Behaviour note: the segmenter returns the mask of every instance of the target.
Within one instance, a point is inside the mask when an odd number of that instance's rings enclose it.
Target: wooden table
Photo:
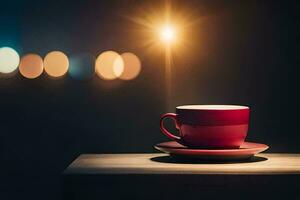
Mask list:
[[[205,161],[181,159],[169,157],[167,154],[85,154],[78,157],[64,172],[64,186],[66,199],[94,199],[101,197],[112,199],[120,199],[125,197],[132,199],[180,199],[189,197],[193,198],[197,197],[218,198],[223,197],[227,198],[252,199],[258,196],[268,198],[272,197],[291,198],[291,195],[297,195],[300,188],[300,154],[260,154],[250,160],[246,160],[237,162],[229,162]]]

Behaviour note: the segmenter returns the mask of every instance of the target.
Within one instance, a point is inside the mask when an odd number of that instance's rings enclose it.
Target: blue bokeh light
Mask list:
[[[90,54],[84,53],[82,54],[72,55],[70,58],[69,75],[73,78],[79,80],[88,80],[92,78],[95,72],[95,57]]]

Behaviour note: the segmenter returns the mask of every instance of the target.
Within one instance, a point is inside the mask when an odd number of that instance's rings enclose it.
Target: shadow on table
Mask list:
[[[268,160],[267,158],[259,156],[255,156],[248,158],[224,159],[221,160],[216,158],[205,159],[201,158],[202,159],[196,158],[189,158],[176,155],[172,155],[168,156],[159,156],[151,158],[149,159],[156,162],[167,163],[194,164],[223,164],[242,163],[247,163],[260,162]]]

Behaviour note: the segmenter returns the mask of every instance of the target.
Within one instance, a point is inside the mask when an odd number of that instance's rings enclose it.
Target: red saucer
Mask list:
[[[249,158],[263,151],[268,150],[269,146],[262,144],[249,142],[245,142],[237,149],[195,149],[189,148],[178,143],[174,141],[168,141],[170,142],[165,142],[155,145],[155,148],[163,152],[168,153],[172,155],[188,157],[206,159],[228,160],[237,159],[242,159]]]

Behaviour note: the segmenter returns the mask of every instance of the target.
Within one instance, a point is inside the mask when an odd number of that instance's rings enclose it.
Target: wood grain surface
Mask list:
[[[192,160],[187,160],[177,159],[170,157],[166,154],[156,153],[150,154],[81,154],[63,173],[67,175],[70,174],[74,175],[79,174],[209,174],[247,174],[260,174],[264,175],[273,174],[300,174],[300,154],[278,154],[270,153],[260,154],[250,160],[232,162],[219,162]]]

